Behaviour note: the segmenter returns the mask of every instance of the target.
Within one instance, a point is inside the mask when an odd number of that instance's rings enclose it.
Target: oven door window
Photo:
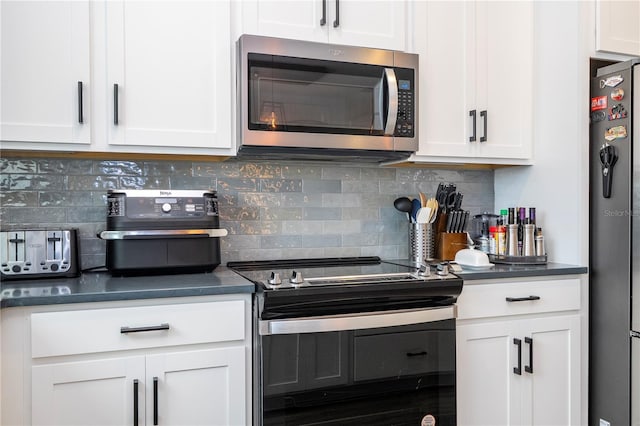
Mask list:
[[[431,415],[438,426],[455,424],[455,320],[445,320],[426,324],[353,331],[262,336],[262,404],[264,425],[419,425]]]
[[[292,132],[324,133],[383,136],[388,112],[388,87],[384,77],[385,68],[378,66],[296,58],[250,53],[248,57],[249,67],[249,130],[272,130]]]

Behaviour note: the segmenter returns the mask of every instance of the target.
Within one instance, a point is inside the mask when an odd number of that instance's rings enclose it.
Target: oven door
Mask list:
[[[445,308],[371,313],[367,314],[268,321],[260,321],[258,325],[260,331],[257,370],[260,392],[256,400],[257,424],[272,425],[416,425],[424,424],[456,425],[455,358],[455,307]]]

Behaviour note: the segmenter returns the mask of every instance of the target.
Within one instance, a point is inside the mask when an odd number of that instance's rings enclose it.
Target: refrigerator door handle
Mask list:
[[[632,330],[630,332],[630,337],[635,338],[640,338],[640,332]]]

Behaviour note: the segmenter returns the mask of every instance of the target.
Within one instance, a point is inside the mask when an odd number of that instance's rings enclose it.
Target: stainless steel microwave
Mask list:
[[[237,80],[238,156],[289,159],[356,159],[379,162],[405,159],[417,150],[418,144],[418,55],[388,50],[328,44],[250,35],[242,35],[238,41],[238,55]]]

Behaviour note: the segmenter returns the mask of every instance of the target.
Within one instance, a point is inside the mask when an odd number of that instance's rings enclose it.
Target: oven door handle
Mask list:
[[[140,238],[145,238],[182,237],[225,237],[229,232],[225,229],[189,229],[187,230],[149,230],[107,231],[103,231],[97,236],[104,240],[118,240]]]
[[[450,306],[434,308],[396,311],[387,311],[345,315],[324,316],[303,318],[259,321],[259,335],[294,334],[341,331],[377,328],[425,323],[456,318],[457,312],[455,304]]]

